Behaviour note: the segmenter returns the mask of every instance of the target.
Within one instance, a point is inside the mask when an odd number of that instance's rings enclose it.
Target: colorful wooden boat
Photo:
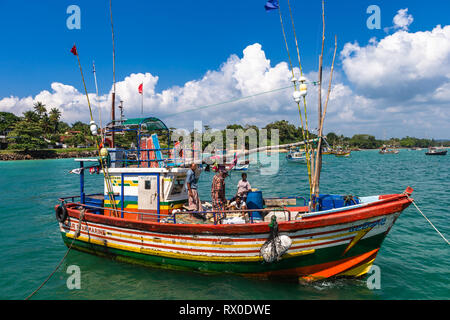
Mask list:
[[[411,203],[406,194],[360,197],[360,203],[356,205],[317,212],[308,213],[308,207],[287,207],[292,219],[278,223],[279,233],[290,237],[293,241],[290,249],[275,263],[264,263],[260,253],[261,247],[269,237],[270,229],[268,221],[236,225],[216,224],[180,224],[142,219],[144,214],[125,215],[125,217],[114,217],[107,214],[96,214],[88,208],[81,223],[81,235],[74,240],[75,232],[78,226],[81,208],[80,203],[73,202],[67,203],[68,219],[60,223],[60,230],[64,241],[68,246],[74,241],[72,247],[79,250],[102,256],[106,256],[121,261],[168,268],[191,270],[202,272],[224,272],[241,274],[247,276],[268,278],[273,277],[287,277],[314,280],[336,276],[361,276],[368,272],[378,253],[382,242],[401,213]]]
[[[334,151],[333,154],[337,157],[350,157],[351,153],[351,151],[343,150],[336,150],[338,151]]]
[[[133,167],[129,167],[125,150],[110,149],[109,162],[102,192],[87,196],[84,191],[84,175],[85,165],[97,166],[105,158],[76,159],[80,165],[80,195],[62,198],[55,209],[64,244],[78,250],[122,261],[165,268],[188,270],[209,273],[225,272],[263,278],[282,277],[313,280],[337,276],[361,276],[368,272],[376,257],[383,241],[402,211],[411,203],[409,196],[412,192],[411,187],[401,194],[361,197],[321,195],[318,200],[318,207],[312,211],[302,197],[267,199],[265,207],[252,207],[248,204],[249,210],[240,212],[247,216],[244,222],[237,224],[227,224],[225,220],[220,221],[217,217],[218,212],[207,211],[214,219],[189,224],[181,223],[181,217],[191,213],[180,211],[188,198],[184,183],[188,169],[182,165],[174,166],[174,159],[160,158],[162,150],[153,150],[155,159],[137,157],[138,161]],[[256,220],[258,214],[276,216],[279,235],[288,236],[292,241],[292,245],[278,260],[270,263],[264,261],[261,250],[273,231],[273,226],[266,219]],[[151,129],[158,127],[165,131],[165,126],[158,118],[141,119],[140,123]],[[139,155],[146,154],[148,150],[139,149],[130,152]],[[138,131],[142,133],[144,129],[139,125]]]
[[[315,280],[340,276],[360,277],[366,274],[370,269],[380,249],[382,243],[403,210],[411,204],[412,188],[408,187],[403,193],[363,197],[323,194],[319,194],[316,183],[308,196],[309,203],[303,197],[264,198],[261,190],[247,194],[247,210],[189,212],[182,209],[188,198],[188,193],[184,185],[190,163],[197,161],[202,152],[198,147],[182,148],[178,142],[174,147],[160,148],[157,132],[165,132],[170,143],[170,131],[161,120],[153,117],[115,121],[112,113],[112,123],[106,126],[113,145],[115,131],[136,131],[136,149],[131,150],[99,148],[99,158],[77,159],[80,168],[72,171],[80,174],[80,195],[60,198],[60,204],[55,206],[56,216],[64,243],[70,248],[126,262],[165,268],[195,271],[205,273],[234,273],[250,277],[267,278],[279,277],[296,279]],[[104,173],[104,187],[99,193],[87,195],[84,188],[84,170]],[[293,82],[299,82],[299,90],[293,93],[297,105],[306,94],[306,78],[302,77],[298,80],[294,77]],[[236,213],[245,218],[237,223],[226,218]],[[99,133],[91,115],[90,130],[95,137]],[[338,156],[349,156],[350,152],[345,150],[334,154]],[[323,128],[323,121],[320,121],[319,137]],[[201,219],[195,219],[196,215],[203,215]],[[319,170],[314,180],[321,175]],[[319,161],[321,152],[317,151]],[[307,145],[313,142],[303,141]],[[319,139],[318,151],[322,138]]]

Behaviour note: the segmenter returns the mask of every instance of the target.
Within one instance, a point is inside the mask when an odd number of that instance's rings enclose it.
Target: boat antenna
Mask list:
[[[100,128],[101,138],[102,144],[104,140],[103,137],[103,130],[101,114],[101,110],[98,91],[98,86],[97,82],[95,65],[95,61],[93,61],[93,70],[95,85],[96,89],[96,93],[97,105],[99,116],[99,120]]]
[[[112,5],[112,0],[109,1],[110,5],[110,13],[111,23],[112,39],[113,59],[113,83],[112,102],[111,117],[112,123],[111,142],[112,146],[110,147],[114,147],[115,142],[114,141],[114,135],[115,115],[115,102],[116,88],[115,67],[115,51],[114,30],[113,24]]]

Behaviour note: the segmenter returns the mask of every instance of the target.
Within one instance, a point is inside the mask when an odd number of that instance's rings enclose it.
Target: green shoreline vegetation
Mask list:
[[[13,160],[17,154],[20,160],[23,155],[28,155],[27,159],[64,157],[68,155],[93,153],[96,149],[95,141],[90,132],[88,124],[78,121],[70,125],[60,120],[61,112],[56,108],[51,108],[49,112],[42,102],[36,102],[31,110],[24,112],[22,116],[17,116],[9,112],[0,112],[0,156],[0,160],[5,160],[4,155],[10,155]],[[444,141],[438,141],[431,139],[422,139],[408,136],[403,138],[392,138],[388,140],[377,140],[374,136],[366,134],[356,134],[352,137],[347,137],[331,132],[326,135],[330,146],[340,146],[353,149],[377,149],[385,145],[398,148],[426,148],[432,146],[441,146],[450,147],[450,140]],[[268,132],[268,141],[270,142],[270,129],[279,129],[279,144],[298,142],[303,135],[301,128],[294,125],[285,120],[269,123],[264,127]],[[129,146],[135,142],[136,137],[133,132],[128,132],[123,135],[116,135],[116,146],[121,147]],[[226,129],[241,129],[245,131],[253,128],[257,134],[261,130],[257,126],[232,124],[221,130],[224,148],[226,144]],[[163,136],[161,140],[161,146],[167,146],[167,138]],[[203,149],[211,141],[203,141]],[[249,139],[247,136],[245,143],[248,149]],[[310,139],[317,136],[309,132]],[[204,125],[205,131],[209,130],[210,126]],[[176,128],[170,128],[172,132]],[[194,137],[194,131],[190,135]]]

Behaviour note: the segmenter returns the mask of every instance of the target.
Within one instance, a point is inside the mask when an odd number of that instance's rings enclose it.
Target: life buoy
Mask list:
[[[68,214],[66,206],[64,204],[60,204],[55,210],[56,216],[57,221],[63,223],[65,222],[68,216]]]

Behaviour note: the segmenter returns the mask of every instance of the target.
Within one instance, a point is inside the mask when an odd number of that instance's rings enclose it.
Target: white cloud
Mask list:
[[[431,94],[444,83],[450,81],[450,26],[438,26],[431,31],[411,33],[400,31],[388,36],[376,43],[371,43],[362,48],[358,43],[347,43],[341,53],[343,68],[347,77],[359,92],[371,98],[379,98],[383,97],[399,101],[409,100]]]
[[[339,134],[352,135],[358,133],[368,133],[382,137],[382,132],[387,131],[387,136],[425,135],[418,128],[432,128],[439,137],[449,136],[447,127],[450,120],[447,104],[450,100],[450,25],[443,28],[439,26],[430,32],[409,33],[405,31],[399,31],[379,41],[371,40],[367,46],[361,46],[357,43],[347,43],[341,52],[343,71],[335,70],[332,93],[330,98],[324,132],[334,131]],[[148,73],[133,73],[116,83],[117,103],[123,99],[125,116],[131,118],[141,116],[141,96],[138,92],[139,83],[144,83],[144,114],[160,117],[170,127],[192,129],[194,120],[202,120],[204,124],[217,128],[222,128],[231,123],[263,125],[273,121],[284,119],[296,125],[300,125],[298,110],[292,98],[293,89],[286,89],[191,112],[185,112],[197,107],[215,104],[290,86],[291,74],[285,61],[272,67],[260,44],[256,43],[245,48],[241,57],[232,54],[217,70],[207,71],[202,78],[186,82],[183,86],[174,86],[159,92],[155,90],[159,77]],[[12,112],[19,115],[32,108],[33,102],[40,101],[50,107],[56,107],[61,110],[63,120],[70,123],[80,120],[85,122],[89,121],[89,114],[85,95],[73,86],[54,82],[49,90],[44,90],[34,97],[6,97],[0,100],[0,110]],[[97,106],[101,105],[103,125],[110,116],[111,96],[111,92],[96,98],[94,93],[89,94],[95,118],[98,122]],[[307,98],[308,114],[309,129],[317,128],[317,88],[310,84]],[[330,69],[324,69],[323,89],[324,104],[327,89]],[[311,81],[317,81],[317,72],[311,72],[304,75]]]
[[[397,14],[393,19],[394,25],[395,28],[403,30],[407,30],[414,20],[412,15],[408,13],[408,8],[404,9],[400,9]]]

